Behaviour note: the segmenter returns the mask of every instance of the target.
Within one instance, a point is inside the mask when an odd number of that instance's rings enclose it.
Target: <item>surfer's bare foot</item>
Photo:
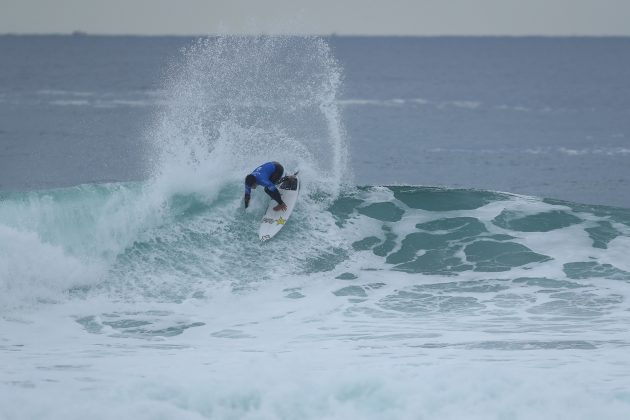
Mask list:
[[[279,210],[286,211],[287,209],[287,208],[286,204],[282,203],[283,204],[279,204],[272,209],[275,211],[281,211]]]

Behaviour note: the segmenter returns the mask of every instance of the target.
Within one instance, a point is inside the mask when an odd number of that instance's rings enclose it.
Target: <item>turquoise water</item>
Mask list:
[[[568,289],[576,286],[571,280],[597,278],[629,280],[628,264],[622,256],[626,249],[630,224],[630,210],[586,205],[493,192],[408,186],[372,187],[348,187],[335,199],[315,193],[305,193],[301,198],[301,209],[294,215],[277,240],[267,244],[257,243],[255,234],[267,197],[256,197],[251,211],[245,212],[241,205],[241,192],[238,184],[226,184],[212,198],[199,194],[176,194],[151,202],[154,186],[139,184],[100,184],[28,193],[3,193],[0,207],[7,254],[3,266],[13,275],[5,288],[21,282],[20,270],[32,269],[33,260],[42,259],[41,272],[52,258],[47,254],[58,255],[83,268],[85,273],[61,279],[61,286],[80,296],[92,290],[115,290],[140,286],[145,298],[177,302],[200,295],[217,284],[228,284],[236,290],[276,278],[281,271],[288,275],[310,275],[326,272],[332,278],[357,280],[363,271],[377,271],[383,274],[400,272],[416,275],[453,277],[506,276],[512,283],[565,285]],[[368,260],[374,268],[361,268],[331,276],[360,257]],[[18,257],[17,253],[34,242],[40,248],[31,250],[31,256]],[[163,290],[155,291],[152,279],[162,280],[166,276],[177,280],[162,283]],[[57,288],[57,280],[40,286]],[[363,289],[353,286],[349,289],[365,295]]]

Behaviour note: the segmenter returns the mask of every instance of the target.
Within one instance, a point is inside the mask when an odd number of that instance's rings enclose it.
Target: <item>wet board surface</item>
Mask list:
[[[271,200],[264,216],[263,216],[259,230],[259,239],[263,242],[273,238],[282,228],[288,220],[296,204],[300,188],[300,183],[298,177],[293,177],[282,182],[278,188],[282,198],[287,207],[287,211],[274,211],[273,209],[277,204],[275,200]]]

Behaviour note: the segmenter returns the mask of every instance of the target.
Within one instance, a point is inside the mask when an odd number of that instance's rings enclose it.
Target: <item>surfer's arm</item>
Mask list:
[[[279,191],[275,187],[273,191],[269,188],[265,188],[265,192],[280,205],[284,204]]]
[[[272,181],[268,179],[262,179],[258,182],[265,187],[264,191],[273,199],[278,202],[279,205],[285,204],[284,203],[281,197],[280,193]]]
[[[245,189],[244,202],[245,208],[247,208],[249,204],[251,196],[251,189],[249,186],[245,185]]]
[[[276,189],[274,185],[273,190],[269,187],[265,187],[264,191],[273,199],[280,205],[283,205],[284,203],[281,197],[281,195],[277,188]]]

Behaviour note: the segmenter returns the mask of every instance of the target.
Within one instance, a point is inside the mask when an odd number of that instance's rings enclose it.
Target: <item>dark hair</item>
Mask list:
[[[245,184],[249,187],[250,187],[255,183],[256,179],[254,175],[250,174],[246,176],[245,180]]]

